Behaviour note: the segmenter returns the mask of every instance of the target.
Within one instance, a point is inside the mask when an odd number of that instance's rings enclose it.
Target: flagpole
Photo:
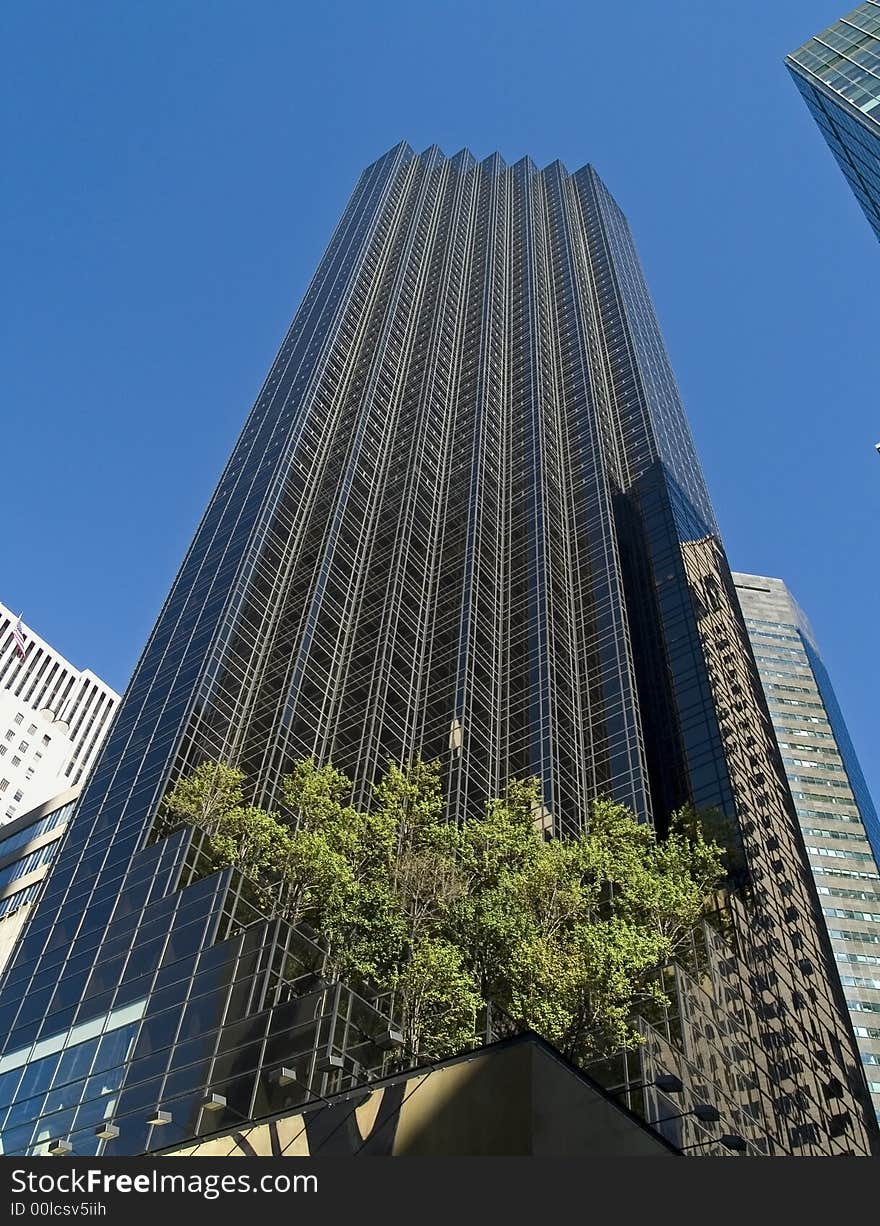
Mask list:
[[[13,640],[16,651],[21,660],[25,660],[26,654],[24,645],[25,643],[23,628],[21,622],[21,614],[19,614],[17,621],[13,629]]]

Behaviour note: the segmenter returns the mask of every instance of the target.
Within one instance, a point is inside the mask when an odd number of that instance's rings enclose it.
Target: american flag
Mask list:
[[[19,617],[16,624],[13,629],[13,637],[16,649],[20,657],[23,659],[25,658],[25,642],[23,630],[20,617]]]

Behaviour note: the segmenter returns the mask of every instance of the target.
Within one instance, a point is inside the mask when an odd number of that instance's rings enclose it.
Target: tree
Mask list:
[[[207,761],[199,765],[192,775],[178,779],[164,800],[162,808],[164,816],[184,821],[212,836],[217,832],[218,824],[222,816],[243,804],[243,790],[245,776],[242,772],[223,763]]]
[[[288,854],[291,835],[275,814],[252,806],[235,806],[218,816],[212,842],[213,849],[224,863],[230,865],[263,885],[270,885],[275,872],[280,872]]]
[[[332,766],[302,760],[284,781],[284,815],[243,805],[245,778],[231,767],[207,762],[173,788],[165,803],[167,812],[206,831],[217,862],[234,866],[257,883],[265,901],[293,924],[307,923],[322,936],[329,975],[364,982],[390,994],[410,1052],[429,1058],[451,1054],[475,1043],[475,1020],[481,1001],[499,1005],[519,1027],[536,1029],[573,1060],[582,1061],[640,1041],[633,1021],[640,1007],[663,1003],[660,969],[690,946],[694,931],[725,874],[721,849],[705,835],[700,817],[689,808],[672,816],[667,837],[660,841],[622,805],[597,799],[579,836],[546,841],[533,821],[538,799],[537,781],[511,781],[504,797],[492,800],[483,814],[458,825],[446,821],[438,765],[417,760],[406,771],[391,763],[364,810],[351,805],[352,783]]]
[[[686,832],[684,815],[674,817],[670,836],[662,843],[623,806],[601,800],[593,803],[585,830],[577,837],[545,841],[533,823],[534,787],[518,784],[489,806],[485,817],[464,824],[465,855],[462,859],[469,872],[468,889],[450,911],[450,927],[483,996],[501,1006],[519,1025],[538,1030],[572,1059],[583,1060],[640,1041],[633,1023],[638,1007],[664,1002],[658,978],[661,967],[686,948],[714,890],[724,876],[720,849],[706,840],[694,819]]]
[[[423,937],[414,945],[410,959],[398,970],[394,982],[400,1005],[401,1024],[407,1049],[425,1057],[438,1058],[457,1053],[474,1045],[476,1018],[482,1002],[472,977],[463,965],[462,952],[454,943],[441,937]]]

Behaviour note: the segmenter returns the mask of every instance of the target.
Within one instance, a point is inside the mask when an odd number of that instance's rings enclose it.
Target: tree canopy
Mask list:
[[[581,835],[546,840],[533,821],[538,798],[536,781],[515,781],[480,814],[459,825],[446,821],[438,764],[418,760],[406,771],[392,764],[373,790],[372,803],[364,810],[351,805],[352,783],[334,767],[301,760],[283,783],[283,809],[274,813],[245,804],[245,775],[225,764],[207,762],[176,783],[164,800],[165,817],[196,826],[206,833],[216,864],[234,866],[258,884],[267,908],[294,924],[306,923],[324,939],[330,974],[391,992],[407,1046],[416,1055],[435,1059],[471,1046],[483,1002],[500,1006],[519,1027],[537,1030],[568,1057],[580,1062],[638,1042],[633,1016],[649,1002],[663,1004],[659,969],[689,947],[695,930],[725,874],[722,849],[704,834],[702,823],[692,809],[673,814],[662,842],[624,806],[602,799],[593,802]]]

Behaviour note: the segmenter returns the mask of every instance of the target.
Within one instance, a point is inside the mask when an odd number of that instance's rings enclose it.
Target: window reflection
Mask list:
[[[0,1153],[21,1153],[30,1146],[39,1148],[44,1141],[66,1136],[71,1130],[78,1105],[92,1102],[84,1118],[110,1119],[115,1108],[116,1094],[122,1084],[126,1062],[130,1057],[140,1022],[134,1021],[109,1032],[33,1061],[24,1068],[11,1070],[0,1078],[0,1089],[7,1101],[11,1098],[19,1081],[17,1101],[7,1113],[0,1136]],[[57,1036],[47,1042],[62,1043],[64,1036]],[[35,1121],[41,1116],[40,1128],[34,1133]],[[86,1080],[84,1075],[91,1071],[93,1075]]]

